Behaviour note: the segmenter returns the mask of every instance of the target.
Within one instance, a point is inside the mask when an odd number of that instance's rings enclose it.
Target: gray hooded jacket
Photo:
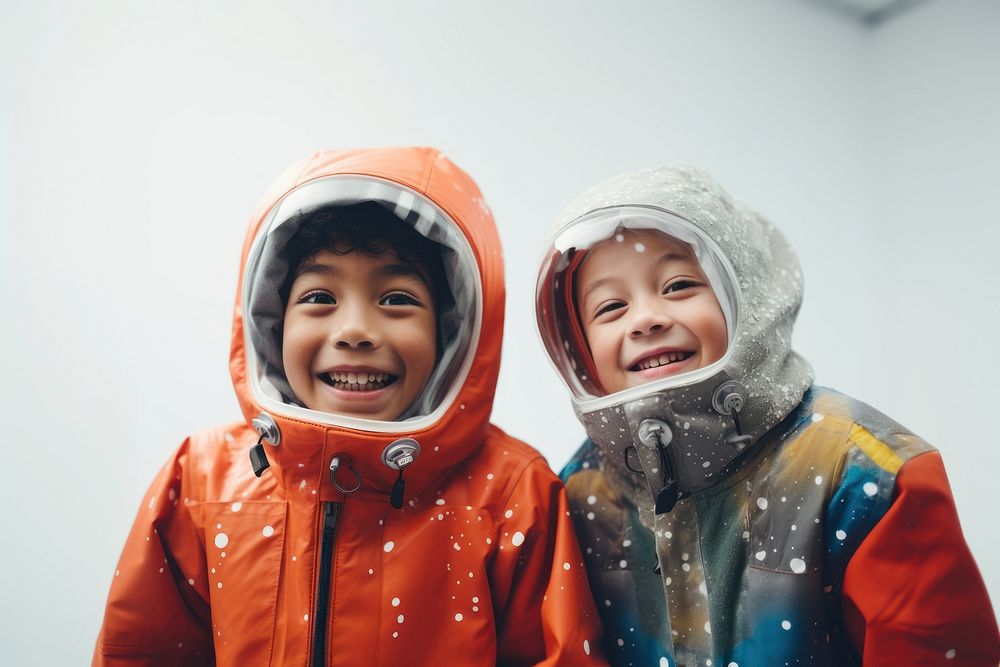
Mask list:
[[[887,655],[903,664],[998,664],[1000,644],[989,598],[962,535],[939,454],[923,440],[870,407],[831,390],[813,387],[811,366],[791,349],[792,327],[802,299],[802,278],[797,259],[780,233],[757,213],[735,203],[710,177],[694,169],[678,166],[622,174],[582,194],[561,215],[539,276],[536,302],[538,325],[549,356],[568,388],[589,438],[562,472],[592,587],[605,627],[605,651],[615,665],[698,665],[735,666],[888,664]],[[593,364],[575,327],[571,286],[575,254],[613,233],[615,226],[662,229],[692,245],[730,326],[728,350],[720,360],[703,367],[604,396],[593,378]],[[927,539],[924,521],[933,516],[934,540]]]

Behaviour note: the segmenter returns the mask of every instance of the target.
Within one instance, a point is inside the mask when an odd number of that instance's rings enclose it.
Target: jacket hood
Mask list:
[[[784,418],[799,402],[812,381],[812,367],[791,349],[792,328],[802,300],[803,281],[797,258],[779,231],[759,214],[735,202],[710,176],[691,167],[675,165],[623,174],[598,185],[577,197],[558,218],[541,267],[536,293],[536,319],[548,355],[571,392],[575,408],[591,439],[601,448],[605,466],[628,494],[652,494],[663,510],[679,498],[712,486],[731,473],[762,435]],[[571,294],[574,270],[589,247],[610,237],[619,228],[656,229],[690,244],[716,295],[728,322],[729,345],[723,358],[696,370],[605,395],[593,380],[593,363],[579,329]]]
[[[407,498],[425,488],[434,478],[468,456],[482,441],[488,426],[499,365],[503,323],[504,293],[502,255],[492,215],[473,180],[438,151],[430,148],[389,148],[365,150],[317,152],[286,171],[269,190],[253,214],[243,248],[233,322],[230,370],[242,411],[261,436],[254,468],[256,473],[273,474],[283,488],[315,488],[321,500],[335,500],[357,485],[356,495],[385,499],[400,476],[398,455],[414,458],[404,462]],[[278,294],[290,268],[282,250],[304,216],[321,207],[377,202],[440,247],[453,305],[438,315],[439,335],[444,337],[443,352],[417,403],[398,421],[376,421],[310,410],[295,400],[284,376],[280,341],[284,305]],[[337,468],[338,485],[332,482],[331,463]]]

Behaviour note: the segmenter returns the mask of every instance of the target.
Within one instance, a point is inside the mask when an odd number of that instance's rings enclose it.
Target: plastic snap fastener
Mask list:
[[[746,399],[747,391],[745,387],[740,383],[736,381],[728,381],[719,386],[714,392],[712,400],[713,408],[719,413],[725,416],[730,416],[734,410],[740,412]]]
[[[655,450],[670,443],[672,439],[672,431],[665,422],[657,419],[645,419],[639,424],[638,435],[639,439],[646,447]]]
[[[252,419],[251,423],[253,427],[258,434],[266,443],[272,446],[278,446],[281,438],[280,430],[274,419],[266,413],[260,413],[256,418]]]

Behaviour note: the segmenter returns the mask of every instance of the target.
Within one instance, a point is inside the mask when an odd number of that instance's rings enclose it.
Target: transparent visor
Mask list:
[[[253,240],[243,279],[244,338],[251,392],[263,409],[303,420],[370,431],[403,432],[434,423],[452,404],[466,378],[477,345],[482,317],[482,290],[479,268],[468,240],[455,221],[428,199],[402,185],[370,176],[334,176],[305,183],[288,194],[271,209]],[[375,234],[389,249],[375,258],[392,256],[393,263],[400,263],[393,250],[392,230],[408,226],[431,243],[420,242],[426,256],[429,248],[441,284],[431,285],[435,294],[433,348],[436,359],[428,373],[426,360],[407,369],[405,356],[383,349],[367,364],[364,353],[384,344],[391,336],[372,342],[340,342],[336,329],[349,312],[343,308],[336,318],[333,313],[347,302],[343,300],[311,311],[309,327],[329,328],[325,344],[334,347],[355,344],[360,347],[348,357],[322,348],[313,334],[313,349],[283,350],[286,311],[297,267],[290,264],[304,259],[295,253],[303,234],[317,233],[316,212],[345,209],[347,219],[356,205],[379,206],[394,215]],[[407,301],[374,295],[362,305],[371,310],[375,327],[392,326],[391,318],[381,318],[378,310]],[[337,283],[333,281],[318,300],[325,303],[336,300]],[[380,401],[391,401],[388,408],[400,414],[387,417]],[[285,356],[290,364],[304,367],[285,371]],[[320,361],[311,363],[301,360],[311,354]],[[335,267],[342,248],[338,248],[331,261]],[[338,359],[351,362],[340,372]],[[427,374],[425,382],[414,385],[413,380]],[[345,391],[354,393],[346,402],[342,400]],[[428,267],[419,267],[422,275],[428,274]],[[296,382],[302,397],[291,387]]]
[[[734,269],[715,241],[688,220],[662,209],[640,206],[624,206],[596,210],[562,227],[547,246],[536,286],[536,317],[541,339],[550,359],[584,412],[671,387],[691,384],[715,374],[727,361],[738,326],[740,294]]]

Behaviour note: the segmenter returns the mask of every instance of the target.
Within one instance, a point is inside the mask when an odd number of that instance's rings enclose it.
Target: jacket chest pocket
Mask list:
[[[212,630],[218,666],[267,666],[271,660],[280,567],[285,531],[286,505],[282,502],[243,502],[207,503],[203,505],[203,526],[212,619]]]

